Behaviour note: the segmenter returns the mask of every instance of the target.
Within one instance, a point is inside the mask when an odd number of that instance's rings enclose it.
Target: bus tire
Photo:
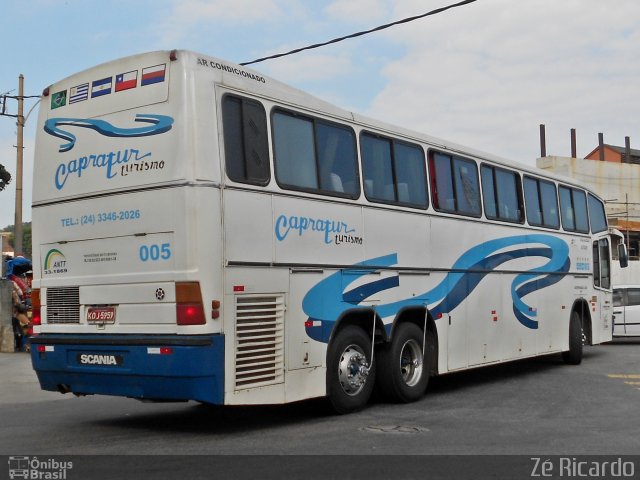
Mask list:
[[[424,337],[423,331],[415,324],[406,322],[399,325],[396,330],[390,343],[378,350],[378,386],[382,394],[394,401],[406,403],[416,401],[424,395],[428,382],[431,370],[432,347],[433,339]],[[426,340],[425,354],[423,356],[423,344]],[[431,332],[427,331],[427,336],[431,337]]]
[[[581,363],[583,354],[583,332],[581,319],[578,313],[575,310],[571,315],[569,327],[569,350],[562,353],[563,359],[566,364],[573,365],[577,365]]]
[[[340,330],[329,346],[327,357],[327,394],[330,403],[335,412],[342,414],[353,412],[365,407],[371,395],[375,383],[376,367],[371,358],[371,340],[361,328],[350,325]]]

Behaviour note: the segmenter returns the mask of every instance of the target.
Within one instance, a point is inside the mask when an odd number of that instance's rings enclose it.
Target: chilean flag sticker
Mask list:
[[[116,92],[131,89],[136,87],[137,83],[138,70],[120,74],[116,76],[115,89]]]
[[[144,67],[142,71],[141,86],[151,85],[152,84],[164,82],[165,78],[166,70],[166,64],[161,64],[159,65],[153,66],[145,68]]]

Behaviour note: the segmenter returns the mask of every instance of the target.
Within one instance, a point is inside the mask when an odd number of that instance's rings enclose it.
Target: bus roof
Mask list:
[[[179,63],[185,74],[173,75],[177,79],[182,79],[190,71],[195,77],[204,76],[217,84],[255,94],[288,105],[351,123],[441,149],[493,163],[589,190],[587,186],[576,180],[546,171],[456,143],[382,121],[340,108],[315,96],[251,69],[228,61],[186,50],[157,51],[134,55],[101,64],[70,76],[52,85],[45,90],[45,98],[50,98],[42,102],[40,116],[42,124],[50,117],[77,118],[93,118],[119,111],[129,110],[146,105],[158,104],[167,100],[169,89],[169,64]],[[41,200],[34,188],[34,203]],[[132,89],[130,85],[141,85]]]

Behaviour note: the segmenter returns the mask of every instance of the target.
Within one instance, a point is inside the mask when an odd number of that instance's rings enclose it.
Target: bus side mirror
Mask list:
[[[621,242],[621,243],[618,244],[618,254],[620,266],[621,268],[625,268],[628,267],[629,258],[628,256],[628,252],[625,244]]]

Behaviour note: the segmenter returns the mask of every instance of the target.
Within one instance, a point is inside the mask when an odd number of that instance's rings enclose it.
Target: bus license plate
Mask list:
[[[87,323],[114,323],[116,316],[116,307],[89,307],[87,311]]]

